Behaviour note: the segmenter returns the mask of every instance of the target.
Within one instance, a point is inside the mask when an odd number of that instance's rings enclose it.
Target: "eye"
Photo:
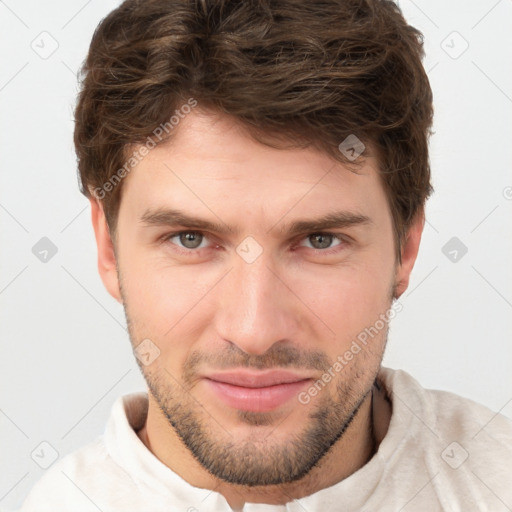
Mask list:
[[[202,233],[194,231],[185,231],[177,233],[166,236],[164,240],[172,243],[182,248],[191,250],[205,248],[207,245],[207,239]]]
[[[307,236],[304,240],[305,244],[309,243],[310,245],[305,246],[318,250],[329,249],[336,246],[341,245],[342,241],[339,237],[331,233],[314,233]],[[336,243],[333,246],[333,242],[338,242]],[[303,246],[303,243],[299,244]]]

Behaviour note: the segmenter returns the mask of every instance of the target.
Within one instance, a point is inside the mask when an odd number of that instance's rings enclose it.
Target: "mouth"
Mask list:
[[[276,409],[284,405],[299,394],[301,390],[311,383],[312,376],[283,370],[263,371],[254,372],[240,370],[206,375],[203,379],[213,393],[223,402],[230,407],[240,410],[258,412],[268,412]]]

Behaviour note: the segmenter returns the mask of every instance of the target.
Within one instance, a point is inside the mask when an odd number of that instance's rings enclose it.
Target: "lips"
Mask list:
[[[226,404],[235,409],[258,412],[266,412],[274,410],[284,405],[297,395],[304,388],[309,384],[313,376],[282,370],[253,372],[245,371],[234,371],[211,374],[204,377],[204,381],[212,392]]]

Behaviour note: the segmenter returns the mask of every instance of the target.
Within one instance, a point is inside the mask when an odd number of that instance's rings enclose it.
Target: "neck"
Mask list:
[[[382,391],[375,388],[364,399],[355,417],[343,435],[313,469],[299,481],[278,485],[251,487],[229,484],[218,479],[205,470],[196,460],[174,431],[150,394],[148,414],[145,426],[138,432],[139,437],[150,451],[162,462],[190,484],[196,487],[214,490],[222,494],[233,510],[242,509],[245,502],[273,504],[281,504],[307,496],[337,483],[351,475],[367,463],[376,451],[387,430],[391,413],[391,409]]]

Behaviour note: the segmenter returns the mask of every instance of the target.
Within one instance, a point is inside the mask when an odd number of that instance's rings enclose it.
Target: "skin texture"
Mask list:
[[[418,251],[423,224],[421,215],[412,225],[402,249],[402,264],[396,262],[391,215],[374,157],[368,156],[356,173],[314,149],[272,149],[253,140],[236,121],[226,116],[196,109],[181,121],[171,142],[153,149],[125,179],[114,246],[99,202],[91,200],[100,274],[109,293],[124,305],[133,347],[149,338],[161,353],[149,366],[138,362],[150,390],[148,418],[139,436],[154,455],[192,485],[221,492],[234,508],[246,502],[283,503],[329,486],[352,474],[370,459],[388,427],[390,411],[382,395],[371,391],[382,360],[388,328],[381,329],[306,405],[294,397],[273,410],[262,412],[244,411],[224,404],[203,377],[214,371],[243,368],[254,372],[286,368],[310,379],[303,389],[307,391],[349,348],[360,332],[371,326],[391,307],[392,299],[404,293]],[[225,232],[206,231],[183,225],[147,224],[141,220],[146,212],[168,207],[221,225]],[[315,219],[340,210],[369,219],[363,223],[290,235],[287,230],[294,221]],[[204,236],[198,249],[187,248],[175,233],[197,231]],[[236,247],[263,251],[249,264]],[[323,239],[327,247],[319,245],[315,233],[332,233],[337,237]]]

